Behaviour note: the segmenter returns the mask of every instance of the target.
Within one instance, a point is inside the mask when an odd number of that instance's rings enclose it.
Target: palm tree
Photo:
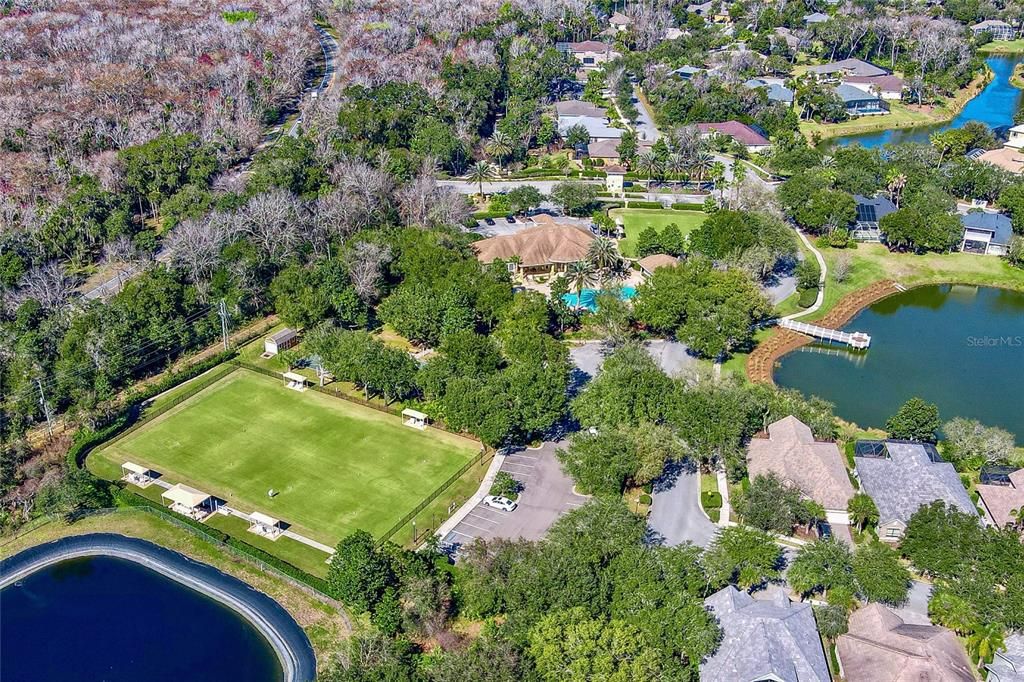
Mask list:
[[[819,502],[809,499],[805,499],[802,504],[806,518],[806,525],[809,532],[818,522],[823,521],[827,518],[825,508]]]
[[[637,172],[641,175],[646,177],[648,181],[648,190],[652,178],[660,173],[662,168],[662,164],[655,154],[651,152],[646,152],[637,156],[636,162]]]
[[[686,168],[686,158],[681,154],[676,152],[669,154],[665,162],[665,171],[673,178],[678,180],[684,172]]]
[[[703,180],[705,175],[711,168],[714,162],[714,156],[708,151],[702,149],[695,154],[692,164],[697,177],[698,186]]]
[[[995,653],[1006,648],[1005,643],[1005,627],[1000,623],[975,623],[971,629],[971,633],[966,640],[966,647],[974,662],[978,664],[980,669],[982,664],[990,663],[993,659]]]
[[[581,260],[569,264],[566,270],[565,275],[571,287],[575,290],[577,296],[576,309],[582,307],[582,291],[595,281],[595,269],[593,263],[587,260]]]
[[[861,532],[870,524],[877,523],[879,517],[879,513],[875,504],[870,496],[862,492],[858,492],[848,501],[848,512],[851,519]]]
[[[892,171],[886,177],[888,191],[891,199],[898,210],[904,188],[907,182],[907,178],[905,174]]]
[[[486,161],[481,160],[471,166],[467,175],[468,179],[472,182],[478,182],[479,195],[482,202],[485,198],[483,187],[483,183],[494,178],[495,172],[493,165]]]
[[[491,137],[485,144],[485,151],[498,161],[499,166],[503,166],[504,159],[511,155],[514,147],[511,137],[499,130],[495,130]]]
[[[615,270],[618,263],[621,259],[614,242],[610,239],[606,237],[597,237],[592,241],[588,250],[587,258],[597,272],[598,276],[603,280],[608,272]]]

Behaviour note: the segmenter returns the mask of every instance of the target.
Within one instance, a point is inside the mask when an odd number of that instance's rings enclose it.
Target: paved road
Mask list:
[[[566,442],[545,442],[539,449],[526,449],[506,456],[500,470],[508,473],[525,485],[519,499],[519,507],[513,512],[506,512],[486,507],[481,503],[441,541],[441,545],[457,553],[462,546],[470,544],[475,538],[491,539],[496,538],[536,540],[543,538],[550,526],[563,514],[584,504],[588,498],[573,492],[573,480],[563,472],[555,454],[556,448],[568,446]]]
[[[653,113],[642,98],[640,89],[638,85],[634,85],[634,98],[637,100],[635,105],[639,113],[636,124],[634,126],[639,141],[655,142],[660,138],[660,134],[654,122]]]
[[[536,188],[544,194],[550,194],[554,186],[565,180],[532,180],[524,177],[524,179],[501,180],[483,183],[484,194],[491,194],[510,190],[520,186],[528,185]],[[639,193],[644,195],[644,200],[653,201],[659,201],[666,205],[677,202],[688,203],[702,203],[705,196],[687,193],[649,192],[639,192],[633,188],[629,188],[630,193]],[[454,188],[459,194],[474,195],[479,193],[480,188],[478,183],[465,180],[439,180],[438,185]],[[595,185],[604,188],[604,179],[583,179],[570,177],[565,179]]]
[[[301,99],[313,99],[320,95],[334,84],[336,71],[336,64],[339,46],[335,38],[326,30],[319,26],[313,25],[324,57],[324,69],[320,79],[309,84],[302,93]],[[302,122],[302,117],[298,116],[287,133],[292,137],[297,137],[299,133],[299,128]]]
[[[928,615],[928,604],[931,594],[931,585],[915,580],[911,585],[907,603],[895,611],[907,624],[931,624]]]
[[[697,469],[686,464],[682,464],[669,471],[655,484],[652,509],[648,521],[649,526],[662,537],[665,545],[672,546],[690,542],[705,548],[717,534],[719,528],[707,518],[699,507],[700,479]]]

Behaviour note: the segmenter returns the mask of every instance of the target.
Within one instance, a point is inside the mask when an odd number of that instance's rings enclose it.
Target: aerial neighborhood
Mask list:
[[[1017,5],[946,0],[797,0],[687,3],[676,0],[528,0],[305,2],[0,2],[0,436],[0,680],[508,681],[579,682],[1019,682],[1024,679],[1024,18]]]

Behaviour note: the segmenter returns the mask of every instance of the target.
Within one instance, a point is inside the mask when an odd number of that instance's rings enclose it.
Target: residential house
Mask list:
[[[909,520],[919,507],[940,500],[969,514],[978,514],[953,466],[943,461],[932,444],[892,440],[880,441],[858,441],[855,446],[855,471],[863,490],[873,499],[879,512],[878,537],[885,542],[896,543],[903,536]]]
[[[690,80],[697,75],[704,72],[705,69],[689,65],[684,65],[672,71],[672,74],[683,80]]]
[[[622,165],[612,164],[605,167],[606,178],[605,185],[608,192],[614,195],[622,195],[624,192],[624,178],[627,171]]]
[[[892,201],[884,195],[877,195],[873,197],[866,197],[862,195],[854,195],[856,214],[856,224],[851,236],[854,240],[868,242],[880,242],[882,237],[878,222],[885,216],[897,210]]]
[[[852,117],[866,115],[874,115],[888,113],[888,106],[879,96],[844,82],[834,88],[835,92],[843,102],[847,112]]]
[[[704,600],[718,621],[724,635],[717,651],[700,665],[700,679],[709,682],[761,682],[769,680],[777,682],[829,682],[831,678],[810,603],[792,603],[783,591],[778,591],[772,600],[757,600],[732,586],[728,586]]]
[[[804,24],[808,26],[825,22],[829,20],[829,15],[819,12],[815,12],[810,14],[805,15],[802,17]]]
[[[500,260],[506,263],[510,272],[526,275],[549,275],[564,271],[569,264],[585,259],[595,236],[587,230],[576,225],[558,223],[549,216],[542,214],[533,218],[539,224],[510,235],[500,235],[475,242],[471,245],[481,263],[488,264]]]
[[[1007,139],[1004,145],[1017,149],[1024,148],[1024,125],[1017,125],[1007,129]]]
[[[723,11],[722,5],[714,0],[709,0],[708,2],[700,3],[692,3],[686,7],[687,14],[695,14],[715,23],[728,23],[730,20],[728,13]]]
[[[827,64],[808,67],[808,72],[817,74],[819,76],[831,76],[837,79],[848,77],[867,77],[888,75],[887,70],[859,59],[851,58]]]
[[[985,150],[973,157],[977,160],[985,162],[989,164],[1016,174],[1024,173],[1024,152],[1018,147],[1006,145],[1000,148],[989,150]]]
[[[750,153],[758,153],[769,149],[771,144],[767,137],[757,130],[750,126],[736,121],[725,121],[727,122],[703,123],[696,124],[702,136],[711,137],[718,135],[726,136],[745,146]]]
[[[675,40],[686,35],[686,32],[676,27],[669,27],[665,29],[663,37],[666,40]]]
[[[747,449],[748,474],[752,478],[761,475],[775,474],[778,478],[799,488],[805,496],[821,504],[825,508],[828,524],[850,525],[847,505],[854,492],[842,455],[834,441],[816,441],[810,428],[794,416],[788,416],[769,425],[767,429],[767,437],[752,438]]]
[[[777,79],[754,78],[745,82],[744,86],[752,89],[759,88],[764,88],[770,101],[781,102],[787,104],[791,104],[794,100],[794,92],[790,89],[786,87]]]
[[[609,19],[609,24],[616,32],[620,32],[624,31],[632,24],[632,20],[627,16],[619,12],[615,12]]]
[[[591,70],[596,69],[619,56],[610,44],[598,41],[590,40],[581,42],[574,42],[556,43],[556,49],[572,55],[581,63],[584,70]]]
[[[554,106],[557,118],[570,117],[587,116],[597,118],[607,118],[607,110],[603,108],[586,101],[580,100],[566,100],[555,102]]]
[[[898,100],[902,99],[905,84],[902,78],[890,74],[879,76],[850,76],[843,79],[843,83],[863,90],[873,95],[877,95],[884,100]]]
[[[620,139],[608,139],[589,143],[587,147],[587,156],[593,160],[601,160],[606,163],[617,164],[621,162],[618,149],[620,143]],[[638,141],[638,153],[643,153],[651,150],[653,143],[644,141]]]
[[[973,211],[961,216],[961,222],[964,228],[963,238],[960,245],[960,250],[964,252],[985,255],[1005,255],[1009,248],[1009,243],[1013,234],[1011,219],[1004,214],[979,211]]]
[[[985,513],[986,520],[995,526],[1000,528],[1018,523],[1016,516],[1017,510],[1024,509],[1024,468],[1014,470],[1009,467],[993,467],[982,470],[980,481],[976,489],[980,497],[981,506]]]
[[[673,267],[679,264],[679,259],[673,256],[665,254],[653,254],[637,260],[637,264],[641,271],[645,276],[650,277],[656,269],[663,267]]]
[[[777,27],[774,32],[773,44],[778,40],[784,42],[790,49],[797,50],[801,45],[801,39],[793,33],[790,29],[783,27]]]
[[[591,142],[603,140],[619,140],[624,132],[622,129],[610,127],[606,118],[590,116],[559,116],[558,123],[559,133],[563,138],[567,136],[569,130],[575,126],[580,125],[585,127],[590,137]]]
[[[985,666],[988,673],[987,682],[1024,682],[1024,634],[1013,634],[1005,638],[1005,650],[995,652],[993,661]]]
[[[1019,35],[1019,31],[1006,21],[989,19],[973,25],[969,28],[976,37],[984,33],[989,33],[994,41],[1008,41],[1015,40]]]
[[[905,624],[903,619],[881,604],[871,602],[849,616],[848,632],[838,638],[836,651],[843,677],[847,682],[974,682],[972,667],[956,635],[950,630],[933,625]]]

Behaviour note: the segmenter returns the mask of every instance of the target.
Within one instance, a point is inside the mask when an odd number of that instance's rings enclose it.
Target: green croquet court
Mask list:
[[[403,425],[400,417],[310,390],[299,392],[286,388],[282,381],[239,368],[207,388],[116,442],[89,455],[88,466],[94,473],[109,479],[119,478],[121,462],[130,461],[152,468],[171,484],[185,483],[224,500],[227,504],[245,512],[260,511],[292,525],[290,529],[331,546],[357,528],[379,537],[476,455],[481,446],[475,441],[435,429],[419,430]],[[153,484],[145,492],[151,497],[160,493]]]

